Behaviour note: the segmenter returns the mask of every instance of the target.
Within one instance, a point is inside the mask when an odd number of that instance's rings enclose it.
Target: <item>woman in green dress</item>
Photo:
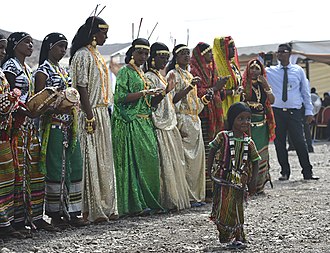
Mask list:
[[[120,216],[131,214],[145,214],[163,209],[159,203],[159,193],[160,189],[159,172],[159,158],[157,142],[155,131],[151,118],[151,96],[158,94],[157,90],[149,89],[149,85],[143,71],[140,68],[146,61],[148,57],[150,48],[149,42],[145,39],[139,38],[133,41],[131,46],[127,52],[125,60],[126,64],[118,72],[116,80],[116,88],[114,96],[114,110],[112,120],[112,133],[114,145],[114,158],[116,174],[118,210]]]

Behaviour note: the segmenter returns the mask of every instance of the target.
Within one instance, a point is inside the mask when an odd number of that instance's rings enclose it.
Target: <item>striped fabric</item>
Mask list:
[[[15,169],[15,211],[14,222],[17,223],[24,222],[27,218],[29,221],[33,221],[43,218],[43,212],[45,189],[44,179],[45,175],[39,171],[38,163],[39,163],[40,144],[33,125],[30,122],[27,133],[27,143],[25,146],[24,143],[25,132],[23,132],[21,127],[18,132],[19,136],[13,136],[14,139],[17,139],[17,145],[16,152],[18,164]],[[27,153],[25,158],[24,151]],[[25,183],[25,191],[24,187],[23,183]],[[27,147],[25,150],[24,146]]]
[[[63,133],[61,129],[57,128],[51,128],[48,141],[46,157],[46,167],[47,171],[46,176],[46,195],[45,204],[46,214],[51,217],[54,213],[58,213],[62,210],[66,213],[81,213],[82,195],[82,160],[79,142],[78,140],[73,151],[69,141],[69,146],[66,151],[66,172],[64,178],[64,192],[63,197],[66,201],[64,206],[61,206],[61,186],[62,164],[63,138]],[[70,127],[68,131],[70,132]]]
[[[12,156],[11,147],[9,141],[1,141],[0,144],[0,228],[9,226],[14,217],[14,181],[15,175]]]

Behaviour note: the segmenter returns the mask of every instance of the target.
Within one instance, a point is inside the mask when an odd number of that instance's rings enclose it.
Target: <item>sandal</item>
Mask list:
[[[61,218],[52,218],[51,221],[51,225],[53,225],[55,227],[61,229],[59,230],[63,230],[68,229],[73,227],[67,222]]]
[[[71,220],[67,221],[71,226],[76,227],[80,227],[87,226],[88,224],[88,222],[86,222],[81,218],[75,217],[71,217]]]
[[[227,245],[227,248],[230,249],[244,249],[248,246],[247,245],[240,241],[235,240],[233,241]]]
[[[41,229],[51,232],[58,232],[62,231],[60,229],[55,227],[51,224],[47,223],[44,219],[40,219],[36,221],[35,220],[34,224],[36,227],[36,229],[41,230]]]

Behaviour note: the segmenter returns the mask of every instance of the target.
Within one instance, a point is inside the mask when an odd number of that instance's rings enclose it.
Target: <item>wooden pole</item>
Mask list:
[[[142,19],[141,17],[139,26],[138,31],[137,38],[139,38],[140,29],[142,24],[143,18]]]

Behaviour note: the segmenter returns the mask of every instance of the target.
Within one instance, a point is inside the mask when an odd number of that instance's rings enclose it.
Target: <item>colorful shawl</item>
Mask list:
[[[207,64],[203,55],[202,54],[200,46],[206,44],[201,42],[192,50],[192,56],[190,62],[191,71],[190,71],[193,76],[200,76],[201,80],[197,86],[197,94],[200,98],[204,96],[210,88],[214,87],[216,83],[218,75],[217,74],[217,70],[215,66],[214,59],[212,59],[211,63]],[[214,93],[213,100],[206,106],[200,115],[201,118],[207,118],[208,122],[208,133],[210,138],[213,139],[218,132],[224,129],[224,120],[220,90]]]
[[[252,62],[256,61],[257,63],[261,68],[262,75],[266,78],[266,72],[264,67],[262,63],[257,59],[253,59],[248,62],[246,69],[243,74],[243,83],[244,91],[246,95],[245,96],[246,101],[250,100],[252,96],[252,81],[249,75],[250,70],[250,66]],[[264,106],[265,108],[266,120],[267,120],[269,131],[269,141],[273,141],[275,138],[275,126],[276,128],[275,121],[273,111],[269,100],[267,96],[267,98]]]
[[[225,89],[228,90],[237,89],[237,87],[241,85],[240,65],[239,64],[237,51],[235,48],[235,54],[233,58],[229,59],[229,51],[228,46],[234,42],[231,36],[227,36],[225,37],[216,37],[214,40],[213,50],[214,60],[216,64],[216,67],[218,71],[218,75],[222,77],[230,75],[232,77],[226,82]],[[240,95],[231,96],[233,95],[227,95],[223,100],[223,105],[222,105],[224,113],[224,117],[227,118],[227,112],[231,104],[235,103],[240,101]],[[236,73],[233,68],[237,69]]]

